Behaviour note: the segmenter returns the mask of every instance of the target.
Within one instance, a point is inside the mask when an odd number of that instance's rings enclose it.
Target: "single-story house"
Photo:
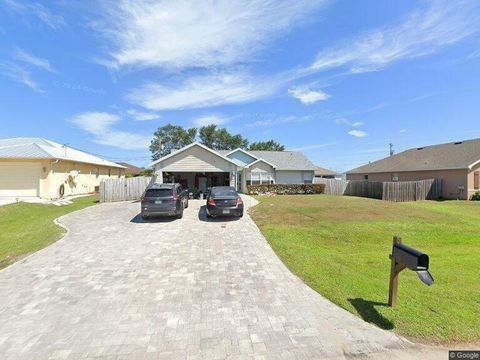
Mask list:
[[[73,148],[66,145],[62,145],[42,138],[27,137],[23,138],[0,139],[0,197],[38,197],[46,199],[56,199],[64,196],[89,193],[93,192],[99,185],[101,180],[116,177],[123,177],[125,167]]]
[[[341,174],[338,173],[332,170],[328,169],[318,166],[316,166],[315,173],[314,172],[315,179],[340,179],[342,178]]]
[[[362,166],[347,172],[347,180],[390,181],[412,181],[435,178],[443,179],[443,197],[447,199],[469,199],[476,191],[480,191],[480,139],[469,140],[414,148]]]
[[[195,142],[155,161],[150,165],[154,170],[157,182],[179,182],[185,187],[205,192],[208,187],[226,185],[235,187],[239,192],[247,192],[247,184],[295,184],[312,183],[314,178],[315,166],[303,153],[294,151],[247,151],[239,148],[232,150],[215,150]]]
[[[126,162],[117,162],[117,164],[122,166],[125,167],[124,174],[125,172],[125,175],[137,176],[143,173],[146,170],[142,167],[139,167]]]

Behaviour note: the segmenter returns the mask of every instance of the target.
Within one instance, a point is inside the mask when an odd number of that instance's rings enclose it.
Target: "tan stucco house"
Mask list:
[[[294,151],[247,151],[239,148],[232,150],[213,150],[199,143],[193,143],[157,160],[150,165],[155,170],[156,181],[160,183],[175,182],[182,183],[185,187],[205,192],[209,187],[225,185],[234,186],[239,192],[247,192],[247,184],[300,184],[313,182],[315,166],[303,153]]]
[[[12,138],[10,139],[0,139],[0,197],[38,197],[46,199],[55,199],[71,195],[90,193],[98,187],[102,179],[124,176],[124,167],[120,165],[70,147],[41,138]]]
[[[443,180],[443,198],[448,199],[469,199],[475,192],[480,190],[480,139],[474,139],[443,144],[413,148],[380,160],[370,163],[347,172],[347,180],[390,181],[412,181],[425,179],[438,178]]]

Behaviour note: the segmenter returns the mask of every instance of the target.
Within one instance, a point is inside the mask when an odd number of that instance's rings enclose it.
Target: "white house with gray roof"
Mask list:
[[[295,184],[312,183],[316,167],[302,152],[292,151],[249,151],[238,148],[233,150],[214,150],[198,143],[193,143],[157,160],[150,164],[154,169],[158,182],[177,182],[190,189],[197,189],[205,193],[208,187],[225,185],[234,186],[239,192],[246,192],[248,184]]]

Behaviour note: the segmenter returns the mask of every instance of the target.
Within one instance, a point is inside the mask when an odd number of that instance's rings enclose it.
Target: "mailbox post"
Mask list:
[[[402,240],[398,235],[393,238],[392,254],[390,255],[391,263],[388,306],[393,307],[395,306],[397,302],[398,282],[399,273],[406,268],[415,271],[420,280],[426,284],[429,285],[433,284],[433,278],[429,272],[429,259],[428,255],[422,253],[417,250],[402,244]]]
[[[394,307],[397,301],[398,283],[398,278],[399,274],[406,266],[403,265],[396,262],[392,255],[390,255],[391,263],[390,279],[389,292],[389,297],[388,304],[390,307]],[[394,235],[393,242],[393,247],[397,244],[401,244],[402,241],[400,237]]]

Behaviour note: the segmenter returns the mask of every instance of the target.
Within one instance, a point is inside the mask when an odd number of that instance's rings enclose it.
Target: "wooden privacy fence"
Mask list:
[[[146,188],[152,181],[153,177],[134,177],[130,178],[122,178],[102,180],[100,184],[100,202],[110,202],[134,200],[139,200]]]
[[[442,196],[443,184],[442,179],[426,179],[428,180],[396,182],[387,182],[383,183],[383,195],[382,197],[384,200],[401,202],[409,201],[430,200],[438,199]]]
[[[431,179],[415,181],[389,182],[350,181],[331,179],[316,179],[315,182],[325,184],[325,194],[334,195],[340,195],[366,197],[398,202],[438,199],[442,196],[442,179]]]

